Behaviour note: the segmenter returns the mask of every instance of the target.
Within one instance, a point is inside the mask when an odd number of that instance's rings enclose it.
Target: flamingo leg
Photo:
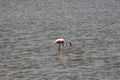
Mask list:
[[[60,53],[60,48],[61,44],[59,42],[58,50]]]

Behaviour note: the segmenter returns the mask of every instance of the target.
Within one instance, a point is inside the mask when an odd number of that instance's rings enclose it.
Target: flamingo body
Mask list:
[[[65,40],[61,38],[57,39],[53,42],[56,43],[60,44],[65,42]]]

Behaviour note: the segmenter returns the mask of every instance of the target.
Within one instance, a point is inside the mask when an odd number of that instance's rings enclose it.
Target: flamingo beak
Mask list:
[[[69,42],[70,46],[72,46],[72,44],[73,43]]]

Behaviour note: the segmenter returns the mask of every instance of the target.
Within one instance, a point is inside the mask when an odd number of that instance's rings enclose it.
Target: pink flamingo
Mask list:
[[[65,40],[61,38],[57,39],[54,41],[54,43],[59,44],[58,49],[59,53],[60,51],[61,44],[64,48],[65,45]],[[70,41],[68,42],[66,42],[66,45],[68,45],[67,43],[69,43],[69,45],[70,46],[72,46],[72,43]]]

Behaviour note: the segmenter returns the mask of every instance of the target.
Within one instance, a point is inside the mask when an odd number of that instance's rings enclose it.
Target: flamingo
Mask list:
[[[72,44],[69,40],[68,42],[64,42],[66,41],[62,38],[57,38],[59,39],[54,40],[54,43],[59,44],[58,49],[59,53],[60,51],[61,44],[64,48],[65,44],[66,43],[66,47],[67,46],[69,42],[69,46],[72,46]]]

